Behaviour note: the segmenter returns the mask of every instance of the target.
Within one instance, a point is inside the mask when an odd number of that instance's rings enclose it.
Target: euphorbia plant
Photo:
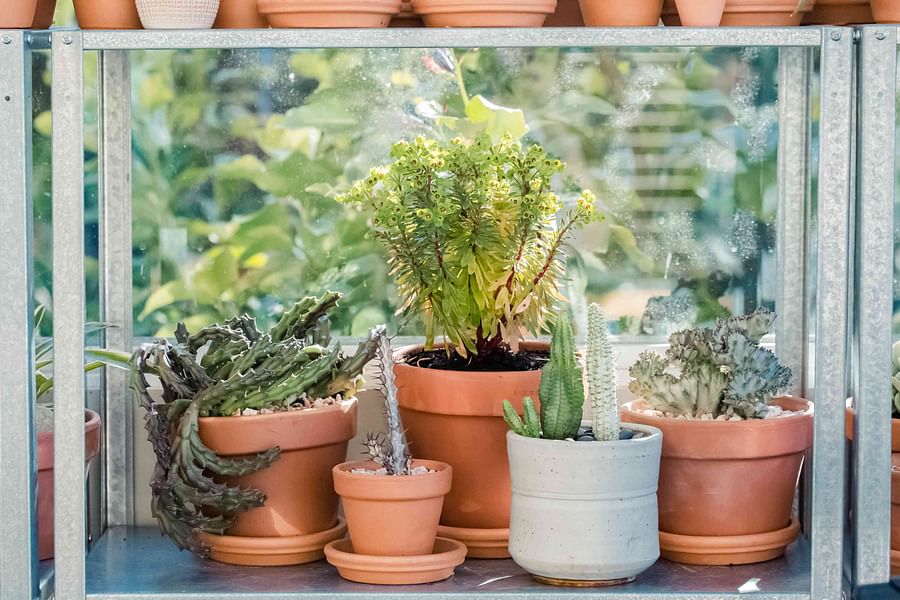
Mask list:
[[[548,156],[540,145],[523,146],[508,137],[494,145],[486,135],[470,140],[458,138],[446,143],[421,137],[396,143],[391,150],[392,164],[372,169],[368,177],[355,183],[339,200],[370,206],[374,213],[372,222],[375,237],[384,245],[401,296],[405,298],[401,311],[421,314],[425,325],[426,349],[431,349],[438,334],[463,357],[476,355],[473,360],[482,360],[498,350],[515,349],[526,335],[540,333],[560,295],[557,284],[564,269],[564,243],[576,229],[597,218],[592,193],[583,191],[575,206],[565,210],[559,222],[556,215],[564,206],[551,187],[553,177],[564,170],[563,163]]]

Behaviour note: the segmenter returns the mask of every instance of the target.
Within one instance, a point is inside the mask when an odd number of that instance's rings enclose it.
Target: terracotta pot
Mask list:
[[[542,27],[548,16],[556,12],[557,0],[412,0],[414,11],[421,16],[428,27]]]
[[[37,0],[5,0],[5,4],[0,12],[0,29],[27,29],[31,27],[36,15]]]
[[[675,0],[680,22],[683,26],[690,27],[715,27],[719,26],[722,16],[725,4],[725,0]]]
[[[173,3],[168,0],[135,0],[142,25],[147,29],[170,29],[174,30],[189,29],[208,29],[212,27],[218,12],[220,0],[179,0]]]
[[[803,24],[814,24],[847,25],[873,23],[873,16],[869,0],[818,0],[813,10],[804,16]]]
[[[810,0],[798,11],[799,0],[726,0],[725,8],[721,22],[721,26],[793,26],[800,25],[805,13],[812,12],[816,0]]]
[[[897,3],[896,0],[871,0],[871,9],[875,23],[900,23],[900,3]]]
[[[82,29],[141,29],[142,26],[134,0],[73,0],[78,25]]]
[[[377,469],[379,465],[370,461],[349,462],[336,466],[333,470],[335,490],[342,499],[354,552],[371,556],[428,556],[433,550],[444,497],[451,490],[452,468],[445,463],[423,460],[414,460],[413,467],[425,467],[434,472],[417,475],[397,476],[383,476],[351,473],[355,469]]]
[[[660,528],[662,557],[691,564],[744,564],[769,560],[781,555],[799,532],[799,525],[791,517],[792,504],[805,452],[812,444],[813,407],[811,403],[800,398],[782,397],[773,401],[787,410],[806,411],[803,415],[771,419],[757,419],[734,422],[673,419],[650,416],[634,411],[637,401],[624,405],[622,415],[623,420],[657,427],[664,433],[659,489]]]
[[[584,20],[581,12],[581,8],[578,0],[558,0],[556,11],[546,19],[544,26],[549,27],[584,27]]]
[[[650,27],[658,25],[662,10],[662,0],[630,0],[626,1],[618,0],[580,0],[580,4],[585,23],[589,27],[604,27],[645,26]]]
[[[891,450],[895,459],[900,455],[900,418],[891,418]],[[846,408],[845,429],[845,434],[847,439],[852,441],[854,439],[855,417],[855,411],[852,406],[852,401],[848,399]]]
[[[217,28],[244,29],[255,29],[268,28],[268,20],[258,11],[257,0],[220,0],[219,10],[213,26]]]
[[[664,0],[662,11],[661,19],[666,26],[681,26],[681,23],[677,8],[675,4],[675,0]]]
[[[233,527],[226,532],[227,536],[247,538],[247,552],[242,556],[236,546],[241,540],[230,539],[227,556],[212,551],[211,558],[225,562],[255,565],[294,564],[323,558],[323,546],[333,538],[321,540],[313,552],[298,553],[292,558],[290,548],[284,548],[284,538],[295,538],[297,545],[306,547],[309,543],[307,537],[336,527],[338,502],[332,481],[332,468],[345,460],[349,440],[355,436],[357,424],[357,401],[353,398],[340,404],[316,409],[292,411],[253,416],[200,418],[199,434],[204,443],[223,456],[238,456],[257,453],[276,446],[281,447],[281,457],[269,467],[249,475],[225,479],[229,484],[260,489],[266,493],[265,505],[241,514]],[[263,538],[270,538],[273,550],[270,554],[257,546]]]
[[[32,26],[32,29],[49,29],[53,24],[54,17],[56,6],[56,0],[38,0]]]
[[[54,484],[53,480],[54,466],[54,436],[52,432],[38,433],[37,440],[37,465],[38,469],[37,488],[38,547],[39,559],[44,560],[52,558],[54,551]],[[95,411],[85,410],[85,422],[84,426],[86,471],[91,462],[99,453],[101,438],[101,422],[100,417]]]
[[[507,435],[513,496],[512,503],[509,548],[515,562],[544,583],[584,586],[626,583],[655,563],[660,554],[658,527],[657,485],[663,434],[658,429],[637,424],[625,426],[645,436],[609,442],[576,442],[527,438],[508,431]]]
[[[388,26],[392,18],[400,12],[401,0],[259,0],[259,9],[262,14],[266,15],[271,26],[280,28],[379,28]]]
[[[399,13],[394,17],[392,19],[389,26],[395,28],[425,27],[424,22],[419,15],[416,14],[413,9],[411,0],[402,0]]]
[[[395,370],[402,416],[413,453],[449,464],[453,469],[453,485],[443,504],[440,535],[464,541],[469,548],[469,557],[509,557],[507,545],[511,495],[506,440],[507,426],[502,417],[502,401],[507,398],[520,412],[525,395],[537,399],[540,380],[540,370],[517,372],[478,372],[429,369],[403,364],[403,356],[422,350],[420,345],[399,350]],[[543,343],[524,343],[523,349],[548,351],[550,345]]]

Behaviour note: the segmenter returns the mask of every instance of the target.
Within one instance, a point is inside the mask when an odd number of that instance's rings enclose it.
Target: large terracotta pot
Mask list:
[[[78,25],[82,29],[141,29],[142,27],[136,6],[135,0],[73,0]]]
[[[556,11],[548,17],[544,25],[547,27],[584,27],[584,20],[581,12],[581,8],[578,0],[558,0]]]
[[[804,16],[803,24],[808,25],[824,24],[833,25],[847,25],[873,23],[873,16],[869,0],[817,0],[814,9]]]
[[[626,2],[619,0],[580,0],[581,11],[586,25],[592,27],[611,27],[646,26],[650,27],[658,25],[662,10],[662,0],[630,0]]]
[[[871,9],[875,23],[900,23],[900,4],[894,0],[871,0]]]
[[[32,29],[46,29],[51,27],[53,23],[57,0],[38,0],[36,7]]]
[[[710,421],[663,418],[636,412],[637,401],[624,405],[622,415],[623,420],[658,427],[663,433],[662,461],[659,486],[660,538],[662,557],[689,564],[746,564],[777,558],[799,533],[799,524],[791,515],[793,499],[805,452],[812,445],[813,417],[812,404],[800,398],[782,397],[773,401],[787,410],[806,412],[802,415],[779,418],[736,421]]]
[[[725,0],[675,0],[679,16],[679,20],[682,25],[688,27],[715,27],[719,25],[721,20],[725,4]]]
[[[452,468],[447,464],[434,461],[414,460],[413,467],[425,467],[433,472],[416,475],[383,476],[353,473],[353,469],[377,469],[379,465],[370,461],[349,462],[336,466],[333,470],[335,491],[341,496],[354,552],[372,556],[429,556],[433,549],[445,495],[451,490]]]
[[[815,0],[808,0],[805,5],[800,6],[801,0],[726,0],[725,7],[721,23],[722,26],[793,26],[800,25],[806,13],[811,12],[815,5]]]
[[[266,16],[271,26],[278,28],[379,28],[388,26],[392,18],[400,12],[401,0],[259,0],[259,11]]]
[[[31,27],[34,21],[36,12],[37,0],[5,0],[2,10],[0,10],[0,29],[26,29]]]
[[[507,437],[513,490],[509,548],[516,563],[544,583],[581,586],[627,583],[656,562],[660,554],[658,528],[657,486],[662,436],[658,429],[632,423],[625,428],[645,435],[627,440],[580,442],[528,438],[508,431]]]
[[[45,560],[53,557],[54,549],[54,435],[51,431],[37,434],[37,452],[38,474],[37,481],[38,551],[40,560]],[[90,463],[99,453],[101,438],[101,422],[100,417],[95,411],[85,410],[85,450],[86,470]]]
[[[558,0],[412,0],[414,11],[421,16],[428,27],[541,27],[549,16],[555,12]]]
[[[333,406],[252,416],[200,418],[199,434],[204,443],[222,456],[239,456],[257,453],[276,446],[280,447],[282,456],[269,467],[248,475],[226,479],[229,484],[260,489],[266,493],[265,504],[240,515],[225,536],[204,535],[204,540],[211,548],[211,558],[232,564],[261,565],[297,564],[322,559],[325,544],[344,535],[345,528],[339,525],[337,517],[338,501],[332,482],[332,468],[345,461],[349,440],[355,436],[357,427],[357,401],[352,399]]]
[[[681,26],[681,23],[677,8],[674,0],[664,0],[661,17],[661,18],[665,26]]]
[[[259,29],[268,27],[268,20],[258,11],[257,0],[220,0],[219,10],[213,26],[217,28],[240,29]]]
[[[401,5],[400,12],[392,18],[389,26],[393,28],[411,28],[424,27],[424,21],[413,10],[411,0],[402,0]]]
[[[421,350],[421,345],[398,350],[395,371],[402,417],[413,454],[447,463],[453,467],[453,485],[444,502],[439,535],[465,542],[472,558],[508,558],[508,534],[511,494],[506,441],[507,426],[502,416],[502,400],[508,400],[521,412],[523,398],[529,396],[537,400],[541,370],[514,372],[480,372],[427,369],[404,364],[403,357]],[[549,351],[549,345],[542,343],[524,343],[523,349]]]

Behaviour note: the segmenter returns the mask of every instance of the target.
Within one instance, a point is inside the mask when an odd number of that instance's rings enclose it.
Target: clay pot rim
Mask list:
[[[84,423],[84,431],[86,435],[98,429],[101,425],[101,419],[99,414],[92,410],[85,408],[84,411],[85,418]],[[52,431],[38,432],[38,440],[52,440],[54,436],[54,432]]]
[[[302,13],[380,13],[397,14],[402,0],[268,0],[258,0],[258,9],[261,14]]]
[[[811,12],[815,7],[815,2],[808,2],[807,5],[797,10],[797,0],[726,0],[724,12],[728,13],[745,12],[755,13],[756,12],[766,12],[789,13],[791,14]],[[782,6],[787,4],[791,6]]]
[[[335,466],[332,470],[335,489],[340,497],[365,500],[397,501],[426,499],[445,496],[450,490],[452,482],[452,467],[445,463],[437,461],[414,459],[412,463],[413,467],[425,466],[434,472],[415,475],[386,475],[382,476],[355,474],[350,471],[355,468],[379,468],[375,461],[367,460],[347,462]]]
[[[459,370],[441,369],[432,369],[421,367],[405,362],[406,357],[412,354],[423,351],[425,348],[424,344],[413,344],[415,345],[404,346],[398,349],[394,352],[395,368],[403,368],[420,369],[427,371],[438,373],[457,374],[464,374],[469,377],[478,378],[491,379],[495,377],[499,374],[522,374],[539,372],[540,369],[505,371],[476,371],[460,369]],[[527,340],[520,343],[520,351],[542,351],[549,352],[550,346],[549,342],[537,340]],[[472,11],[478,10],[473,7]],[[434,349],[438,349],[437,345]]]
[[[54,431],[47,431],[37,433],[37,455],[38,471],[44,471],[53,470],[55,462],[53,452],[49,452],[47,446],[53,444],[54,436]],[[85,408],[84,434],[87,447],[87,441],[90,435],[99,430],[102,424],[100,415],[94,411]],[[97,451],[92,453],[86,447],[85,461],[92,461],[99,453],[99,442]]]
[[[201,540],[216,552],[237,553],[255,555],[290,554],[318,550],[322,548],[323,543],[333,540],[337,537],[343,537],[347,529],[345,519],[339,516],[335,525],[325,530],[297,536],[252,536],[222,535],[205,532],[200,533]]]
[[[425,571],[431,571],[437,568],[455,566],[464,560],[466,552],[466,546],[460,541],[436,536],[433,553],[425,555],[396,557],[358,554],[352,551],[352,539],[337,540],[329,543],[325,548],[325,554],[329,563],[339,568],[343,567],[368,571],[398,573],[415,573]]]
[[[784,417],[769,419],[746,419],[739,421],[724,421],[693,419],[679,419],[662,416],[650,415],[634,410],[635,405],[644,400],[638,399],[622,404],[621,411],[638,417],[642,420],[664,423],[663,427],[685,429],[701,427],[709,431],[716,429],[735,428],[739,427],[744,430],[756,430],[781,429],[786,421],[789,422],[814,416],[814,407],[813,403],[803,398],[785,395],[777,397],[770,403],[781,405],[782,401],[786,400],[790,403],[805,403],[807,407],[803,413]]]
[[[412,5],[417,11],[427,7],[432,8],[452,9],[456,12],[479,12],[502,10],[511,10],[516,12],[533,11],[555,10],[558,0],[492,0],[482,3],[476,3],[471,0],[412,0]]]
[[[313,408],[306,408],[298,410],[279,411],[265,414],[206,417],[200,417],[198,421],[202,424],[214,425],[226,423],[233,424],[263,424],[271,420],[290,419],[301,419],[312,414],[320,414],[339,411],[345,413],[352,409],[352,405],[359,403],[357,397],[353,396],[331,405]]]
[[[570,451],[574,449],[610,449],[619,446],[627,446],[633,449],[638,449],[642,446],[654,445],[657,438],[661,438],[664,434],[659,428],[641,423],[621,422],[621,428],[650,434],[642,437],[611,441],[575,442],[564,440],[558,440],[521,436],[511,430],[507,432],[507,440],[515,439],[526,444],[535,444],[539,443],[546,447],[548,453],[556,451]]]

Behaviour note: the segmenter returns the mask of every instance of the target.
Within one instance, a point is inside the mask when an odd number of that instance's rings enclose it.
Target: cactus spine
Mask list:
[[[615,359],[607,331],[605,315],[598,304],[592,303],[588,308],[588,323],[586,357],[587,383],[587,390],[590,400],[594,437],[599,441],[615,441],[619,439],[620,427],[618,408],[616,398]]]

